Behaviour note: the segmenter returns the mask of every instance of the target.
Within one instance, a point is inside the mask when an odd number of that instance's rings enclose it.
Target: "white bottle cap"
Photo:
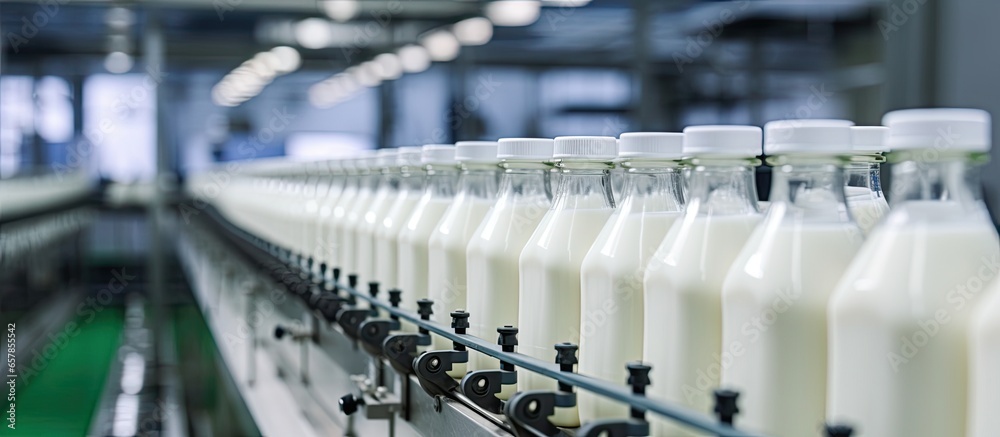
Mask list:
[[[455,165],[455,146],[442,144],[433,144],[429,145],[424,145],[422,148],[421,164],[430,165]]]
[[[860,153],[878,153],[888,151],[886,144],[889,129],[884,126],[855,126],[851,127],[853,147],[853,151]]]
[[[382,168],[391,167],[395,165],[396,161],[397,153],[397,149],[393,148],[383,148],[376,151],[377,163],[377,167]]]
[[[497,155],[498,159],[516,160],[550,161],[553,156],[554,140],[550,139],[536,138],[501,138],[498,142],[498,150]]]
[[[712,155],[721,156],[754,157],[762,154],[762,131],[759,127],[743,125],[703,125],[701,126],[690,126],[682,130],[685,136],[684,145],[684,155],[689,156],[699,156]]]
[[[461,141],[456,143],[455,152],[455,159],[459,162],[482,163],[495,163],[499,162],[497,155],[498,143],[491,141]]]
[[[614,137],[600,136],[561,136],[554,139],[553,157],[557,159],[568,160],[588,160],[611,161],[617,157],[617,141]]]
[[[945,150],[988,151],[991,147],[991,118],[988,112],[976,109],[940,108],[936,109],[913,109],[893,111],[886,114],[881,121],[889,128],[887,147],[893,150],[908,149],[932,149]]]
[[[419,166],[421,161],[422,151],[422,147],[416,146],[405,146],[397,148],[396,166]]]
[[[846,154],[851,152],[853,148],[851,129],[853,122],[846,120],[804,119],[780,120],[766,123],[764,127],[764,150],[768,155],[781,154]]]
[[[684,134],[675,132],[671,133],[663,132],[632,132],[621,134],[618,142],[619,152],[619,158],[624,159],[679,159],[683,156]]]

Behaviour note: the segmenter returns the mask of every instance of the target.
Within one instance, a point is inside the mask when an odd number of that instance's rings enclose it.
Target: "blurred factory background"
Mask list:
[[[115,426],[173,430],[174,435],[240,435],[256,433],[249,411],[237,400],[172,251],[170,227],[184,224],[162,217],[185,175],[220,162],[278,156],[313,158],[345,156],[358,150],[505,137],[551,137],[559,135],[613,135],[631,131],[676,131],[693,124],[754,124],[785,118],[845,118],[876,125],[887,110],[927,106],[974,107],[1000,114],[1000,60],[993,42],[1000,40],[1000,2],[989,0],[281,0],[0,0],[0,191],[0,224],[13,233],[16,221],[51,219],[37,211],[4,211],[3,199],[20,179],[82,175],[80,185],[99,180],[106,200],[98,210],[75,211],[60,222],[73,236],[0,261],[0,321],[18,324],[20,370],[38,374],[19,389],[22,435],[117,434]],[[989,205],[1000,205],[1000,159],[983,171]],[[114,380],[137,370],[141,388],[123,397]],[[100,291],[118,284],[129,292],[113,294],[113,305],[101,301]],[[66,331],[66,320],[77,320],[79,327]]]

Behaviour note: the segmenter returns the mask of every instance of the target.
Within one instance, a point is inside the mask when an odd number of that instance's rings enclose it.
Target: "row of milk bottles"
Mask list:
[[[579,343],[579,373],[619,383],[625,361],[642,360],[652,364],[650,395],[709,413],[711,390],[720,386],[741,391],[739,427],[766,435],[796,437],[817,435],[824,421],[852,425],[859,436],[994,436],[1000,431],[1000,295],[988,286],[1000,265],[997,235],[982,201],[977,169],[990,149],[990,115],[974,109],[925,109],[890,112],[879,127],[858,127],[845,120],[787,120],[754,126],[693,126],[680,133],[627,133],[620,136],[519,139],[388,149],[350,159],[306,164],[300,175],[276,177],[234,177],[214,202],[232,221],[312,262],[316,274],[321,263],[404,292],[402,307],[415,311],[417,299],[433,298],[439,323],[455,308],[469,309],[472,335],[492,340],[499,325],[519,326],[519,353],[552,362],[554,343]],[[627,416],[628,407],[581,391],[577,408],[558,409],[552,422],[568,428],[593,419]],[[755,186],[754,169],[764,151],[773,167],[769,207],[762,213]],[[879,166],[892,149],[892,212],[880,191]],[[556,389],[554,380],[522,371],[517,390]],[[699,435],[654,416],[651,434],[659,436]],[[471,353],[469,369],[497,368],[497,359]],[[622,173],[621,193],[614,194],[616,166]],[[437,338],[435,348],[446,349],[452,345]]]

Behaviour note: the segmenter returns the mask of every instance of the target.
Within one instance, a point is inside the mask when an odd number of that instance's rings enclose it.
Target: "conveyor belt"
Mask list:
[[[737,429],[698,412],[657,400],[634,394],[623,385],[617,385],[591,377],[571,372],[560,371],[557,365],[539,360],[522,354],[503,352],[498,346],[473,336],[455,334],[451,328],[421,318],[418,314],[394,307],[390,302],[370,296],[346,285],[337,283],[337,288],[386,312],[435,334],[474,350],[513,364],[518,368],[546,376],[565,384],[622,402],[636,409],[654,413],[699,430],[719,436],[748,437],[754,435]],[[264,242],[231,224],[215,210],[208,206],[202,216],[210,219],[215,228],[229,240],[245,258],[260,266],[275,265],[282,262],[265,248]],[[294,274],[295,266],[288,266],[289,271],[284,274],[284,286],[291,292],[295,289],[307,288],[312,284],[305,273]]]

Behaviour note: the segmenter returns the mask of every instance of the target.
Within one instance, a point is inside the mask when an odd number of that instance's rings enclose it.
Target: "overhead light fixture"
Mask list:
[[[318,49],[327,47],[330,43],[332,39],[332,31],[329,21],[319,18],[307,18],[295,24],[294,32],[296,41],[304,48],[313,49]]]
[[[345,71],[334,76],[329,80],[335,81],[340,87],[344,95],[348,95],[353,93],[357,91],[360,87],[360,85],[353,76]]]
[[[271,49],[270,53],[274,54],[278,60],[278,65],[275,70],[280,74],[285,74],[297,70],[301,63],[301,57],[298,51],[292,47],[284,46],[278,46]]]
[[[537,0],[498,0],[487,3],[485,7],[485,14],[496,26],[526,26],[532,24],[537,21],[540,15],[541,2]]]
[[[135,21],[134,13],[129,9],[122,7],[111,7],[105,14],[105,23],[111,28],[117,30],[124,30],[131,26]]]
[[[394,80],[400,78],[404,72],[399,58],[395,53],[384,53],[375,57],[373,61],[381,67],[381,78],[384,80]]]
[[[371,88],[380,85],[382,80],[375,69],[371,67],[369,63],[364,63],[360,65],[348,68],[345,72],[350,75],[355,82],[363,86]]]
[[[281,61],[277,55],[270,51],[257,53],[252,60],[256,63],[264,66],[272,72],[272,74],[278,74],[282,66]]]
[[[460,21],[454,25],[453,30],[456,37],[462,45],[471,46],[476,46],[486,44],[492,39],[493,33],[493,24],[489,19],[481,17],[475,17]]]
[[[475,17],[463,20],[456,23],[454,28],[455,36],[463,46],[480,46],[489,42],[493,37],[493,23],[488,19],[481,17]]]
[[[457,38],[450,31],[443,29],[433,31],[422,38],[421,43],[427,50],[430,56],[431,60],[439,62],[447,62],[455,59],[458,55],[461,47]]]
[[[105,69],[111,73],[118,74],[126,73],[131,70],[134,64],[134,60],[129,54],[119,51],[109,53],[105,58],[104,63]]]
[[[419,73],[429,69],[431,62],[430,55],[425,47],[418,45],[408,45],[401,48],[397,51],[402,69],[406,73]]]
[[[332,19],[339,22],[345,22],[350,20],[356,16],[360,10],[360,3],[356,0],[324,0],[322,3],[322,7],[325,13]]]
[[[273,63],[266,60],[267,54],[259,53],[245,63],[247,68],[256,75],[262,78],[272,78],[276,76],[276,70],[272,67]]]

